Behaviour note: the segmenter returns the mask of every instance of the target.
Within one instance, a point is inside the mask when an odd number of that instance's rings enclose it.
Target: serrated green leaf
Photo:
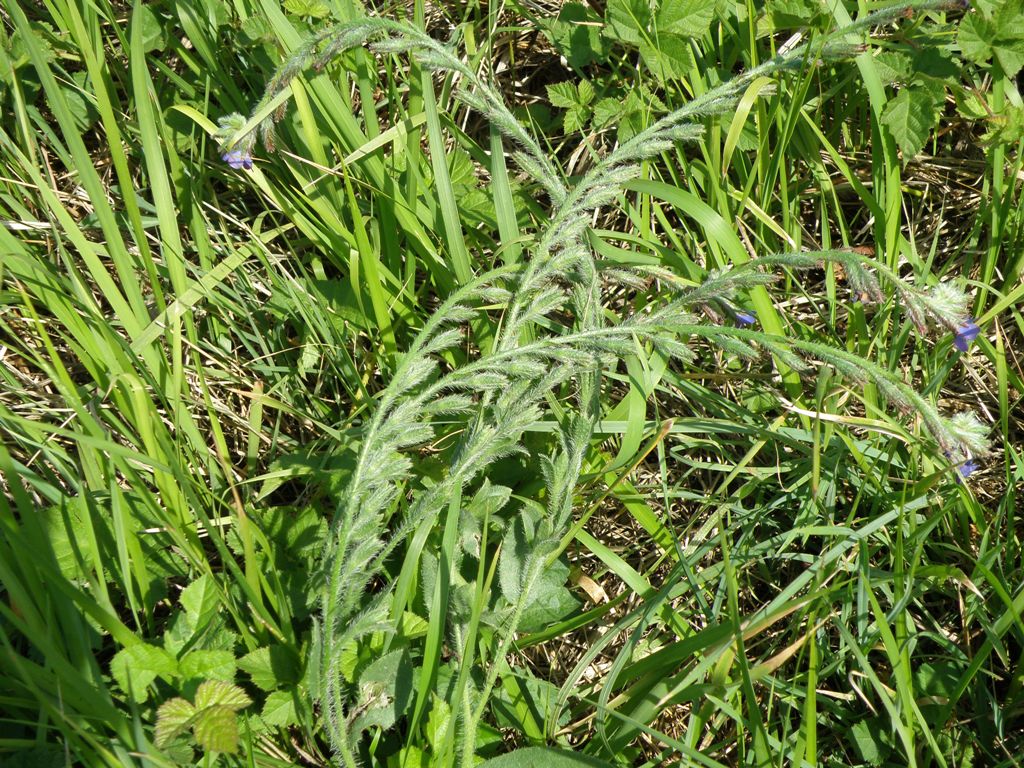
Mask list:
[[[230,21],[231,13],[225,0],[204,0],[203,5],[205,8],[206,15],[212,27],[216,28],[225,25]]]
[[[610,97],[599,100],[594,108],[592,122],[595,128],[601,129],[613,122],[621,113],[622,103],[618,100]]]
[[[580,602],[566,586],[569,575],[569,567],[561,561],[556,561],[542,572],[540,578],[536,580],[527,600],[527,606],[521,617],[519,627],[520,631],[529,632],[541,629],[565,618],[579,608]]]
[[[989,125],[989,129],[983,137],[986,142],[1000,142],[1017,143],[1024,134],[1024,108],[1014,105],[1007,104],[999,115],[993,116],[986,115]]]
[[[539,22],[541,27],[554,46],[567,60],[572,67],[583,68],[596,61],[604,59],[609,47],[600,34],[600,17],[590,9],[579,3],[569,2],[564,4],[556,18]]]
[[[282,645],[276,645],[257,649],[238,660],[238,667],[249,674],[254,684],[265,691],[271,691],[279,687],[296,684],[300,678],[300,666],[298,658],[290,648]]]
[[[654,23],[658,41],[664,33],[683,38],[695,38],[703,36],[709,29],[715,10],[716,0],[663,0],[655,16]]]
[[[991,22],[977,14],[970,14],[961,21],[958,29],[957,42],[964,57],[977,64],[985,64],[992,56],[991,41],[995,39],[995,30]]]
[[[192,720],[197,714],[196,708],[184,698],[175,698],[162,703],[157,712],[157,719],[155,727],[155,742],[158,747],[163,748],[171,741],[188,730],[192,724]]]
[[[577,90],[578,103],[582,105],[589,105],[593,100],[595,96],[595,90],[592,84],[587,80],[583,80],[578,83]]]
[[[944,662],[940,661],[934,663],[926,662],[913,670],[914,689],[918,694],[931,697],[948,698],[955,690],[959,677],[962,672],[962,667],[951,662]]]
[[[690,42],[682,37],[670,34],[665,34],[660,36],[656,44],[651,44],[646,41],[640,44],[639,50],[644,63],[648,68],[662,84],[687,77],[694,63]]]
[[[651,22],[651,11],[646,0],[610,0],[606,6],[605,19],[606,23],[605,34],[622,42],[638,45],[645,36]]]
[[[564,129],[566,133],[573,133],[585,126],[590,115],[590,111],[581,106],[574,106],[565,113],[564,120]]]
[[[354,682],[357,669],[360,663],[359,646],[354,642],[349,642],[339,651],[337,666],[338,670],[347,682]]]
[[[72,532],[83,523],[83,515],[87,515],[84,497],[79,496],[61,501],[59,505],[50,506],[40,511],[40,517],[46,529],[47,540],[62,574],[69,580],[88,578],[85,564],[94,558],[93,550],[88,538],[78,538],[73,536]]]
[[[485,479],[478,490],[466,506],[478,520],[483,520],[485,516],[492,517],[502,510],[507,505],[513,489],[505,486],[491,484],[489,480]]]
[[[553,106],[564,108],[570,108],[574,106],[578,103],[578,98],[576,89],[571,82],[566,81],[553,84],[547,86],[548,99]]]
[[[194,650],[186,654],[179,662],[179,668],[180,676],[186,680],[207,679],[230,682],[234,680],[236,665],[234,654],[230,651],[218,650]]]
[[[889,101],[884,108],[881,119],[888,128],[902,151],[904,164],[913,158],[923,147],[931,131],[938,122],[938,113],[932,98],[927,92],[913,88],[903,88],[895,98]]]
[[[913,71],[924,76],[950,82],[959,82],[962,62],[954,61],[948,49],[934,46],[927,46],[914,53],[912,60]]]
[[[620,105],[620,112],[621,116],[618,122],[617,139],[621,142],[627,141],[646,127],[647,123],[647,115],[652,107],[658,103],[649,98],[651,94],[641,95],[640,89],[635,89],[628,93],[625,99]]]
[[[767,6],[772,31],[808,26],[813,18],[820,13],[821,7],[815,0],[772,0]]]
[[[322,0],[284,0],[283,5],[286,11],[297,16],[318,19],[323,19],[330,15],[330,6]]]
[[[268,696],[261,714],[262,719],[270,726],[285,727],[291,725],[298,724],[299,720],[295,705],[295,694],[291,691],[276,691]]]
[[[1020,37],[1024,37],[1024,7],[1016,0],[1003,0],[998,5],[993,16],[995,23],[1002,33],[1013,33]]]
[[[997,40],[993,47],[993,53],[1005,75],[1011,79],[1024,67],[1024,41]]]
[[[73,73],[72,80],[77,87],[62,87],[62,91],[67,102],[68,108],[77,127],[84,133],[96,123],[99,117],[94,101],[87,96],[92,90],[85,71]]]
[[[134,702],[144,702],[149,694],[148,686],[159,676],[167,680],[178,674],[178,664],[172,655],[163,649],[142,643],[120,650],[112,659],[110,665],[110,673],[124,692],[130,692]]]
[[[960,87],[955,87],[953,91],[956,100],[957,108],[961,115],[971,120],[983,120],[989,117],[991,111],[987,106],[980,94],[976,91]]]
[[[910,57],[905,54],[894,51],[885,51],[874,57],[874,62],[880,78],[887,83],[906,82],[910,77],[912,65]]]
[[[457,193],[464,194],[468,188],[474,187],[477,183],[473,161],[468,152],[461,148],[457,147],[446,154],[449,175],[451,183]]]
[[[164,647],[170,654],[177,656],[188,644],[195,632],[195,628],[184,611],[179,610],[172,614],[162,638]]]
[[[195,705],[198,710],[213,706],[222,706],[234,710],[239,710],[251,705],[251,699],[240,687],[224,681],[211,680],[202,683],[197,689],[195,699]]]
[[[201,711],[195,720],[193,730],[197,744],[207,751],[232,754],[236,752],[238,747],[238,730],[236,713],[230,708],[223,706],[214,706]]]
[[[875,719],[870,720],[862,720],[853,725],[849,730],[852,743],[862,760],[873,766],[880,766],[883,760],[891,751],[891,747],[887,742],[885,731]]]
[[[30,59],[29,49],[22,35],[22,30],[16,30],[9,38],[10,71],[17,69],[28,63]],[[48,25],[32,25],[33,45],[37,47],[44,63],[49,64],[57,59],[49,36],[40,33],[39,29]]]

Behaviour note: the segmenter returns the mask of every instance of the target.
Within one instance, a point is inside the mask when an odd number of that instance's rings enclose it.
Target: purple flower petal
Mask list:
[[[222,154],[222,160],[228,164],[232,169],[251,169],[253,165],[251,154],[247,151],[239,149],[234,149]]]
[[[977,338],[980,333],[980,329],[973,318],[968,318],[956,327],[956,334],[953,343],[956,349],[962,352],[966,352],[973,341]]]
[[[965,479],[980,468],[980,464],[974,460],[970,459],[962,464],[957,469],[960,477]]]
[[[742,310],[734,310],[733,315],[738,324],[742,326],[747,326],[754,325],[757,320],[756,315]]]

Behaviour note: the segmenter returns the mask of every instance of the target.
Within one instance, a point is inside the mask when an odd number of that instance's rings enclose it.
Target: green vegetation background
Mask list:
[[[1024,577],[1016,493],[1024,475],[1019,417],[1021,320],[1024,12],[1015,0],[977,0],[971,8],[919,11],[876,29],[863,53],[847,61],[806,60],[795,72],[754,79],[730,112],[706,119],[701,140],[664,149],[592,221],[587,241],[615,281],[601,309],[615,321],[750,258],[805,249],[856,248],[919,287],[955,280],[968,289],[982,334],[964,355],[941,328],[919,329],[901,300],[859,301],[840,267],[780,272],[781,280],[707,307],[706,322],[731,324],[730,309],[753,313],[767,333],[843,349],[898,375],[944,412],[974,410],[991,429],[992,448],[968,479],[942,458],[914,413],[901,412],[877,386],[823,366],[803,375],[696,340],[685,365],[638,341],[603,375],[600,421],[571,502],[577,518],[521,620],[512,654],[500,654],[503,618],[545,490],[539,462],[571,415],[574,382],[562,382],[524,436],[525,451],[502,457],[437,519],[388,554],[383,571],[402,586],[393,624],[345,649],[336,663],[355,705],[347,714],[362,762],[390,766],[448,764],[468,738],[474,760],[534,744],[576,748],[596,765],[1018,765],[1024,752]],[[508,143],[457,98],[458,76],[430,72],[404,55],[347,51],[292,81],[274,153],[257,146],[252,169],[230,169],[216,140],[218,117],[248,110],[307,35],[364,12],[345,0],[0,1],[0,766],[330,765],[315,628],[325,576],[320,562],[369,417],[412,340],[441,302],[486,269],[523,264],[552,212],[550,196],[507,159]],[[882,6],[809,0],[612,0],[606,3],[386,6],[371,11],[425,28],[496,88],[570,181],[664,114],[793,44]],[[468,418],[439,414],[435,438],[407,452],[416,479],[401,487],[392,511],[442,476]],[[457,371],[501,332],[498,298],[475,313],[460,344],[443,351],[441,365]],[[491,670],[499,681],[468,737],[452,691],[475,690]],[[496,765],[580,765],[565,754],[523,752]],[[450,632],[464,620],[474,628],[469,662]],[[560,316],[537,316],[536,333],[560,328]]]

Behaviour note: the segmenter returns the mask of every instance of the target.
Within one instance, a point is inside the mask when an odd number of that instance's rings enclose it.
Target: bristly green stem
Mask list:
[[[755,342],[775,351],[798,352],[875,381],[898,405],[917,409],[930,432],[945,450],[953,450],[960,439],[929,402],[891,373],[850,353],[812,342],[771,336],[752,330],[694,324],[685,309],[691,302],[728,295],[752,276],[742,270],[712,279],[707,286],[616,326],[605,326],[597,267],[584,237],[591,212],[614,201],[624,182],[635,174],[635,165],[682,141],[700,136],[702,119],[731,107],[752,79],[812,60],[844,57],[862,50],[845,38],[917,11],[957,7],[956,1],[932,0],[874,12],[846,27],[780,55],[689,102],[614,150],[569,190],[560,170],[504,103],[503,99],[445,46],[412,25],[371,17],[317,32],[287,60],[269,84],[251,119],[270,149],[283,106],[262,117],[311,60],[318,70],[346,49],[370,42],[379,52],[412,53],[426,66],[456,72],[465,80],[458,96],[519,146],[518,164],[542,185],[553,202],[554,211],[525,265],[500,268],[476,279],[450,297],[427,322],[401,362],[365,430],[363,443],[324,556],[327,574],[321,627],[322,667],[328,678],[323,690],[333,745],[348,768],[355,765],[337,661],[342,646],[373,627],[381,599],[357,616],[368,580],[381,571],[383,558],[449,494],[460,489],[497,457],[513,450],[544,394],[571,375],[577,380],[579,414],[563,429],[561,453],[549,465],[547,526],[526,571],[521,592],[497,641],[497,659],[509,652],[532,589],[571,514],[573,494],[600,410],[600,354],[615,354],[634,338],[654,342],[696,335],[746,354]],[[460,441],[444,480],[420,492],[388,542],[382,537],[383,515],[412,469],[400,452],[430,430],[424,423],[430,402],[450,392],[474,389],[482,392],[476,417]],[[484,357],[428,382],[438,369],[433,357],[453,340],[445,325],[462,324],[473,312],[465,304],[485,295],[490,285],[515,277],[515,286],[495,345]],[[577,330],[524,343],[522,332],[537,313],[548,314],[561,305],[558,286],[570,286]],[[477,706],[466,701],[462,763],[469,768],[475,759],[475,731],[499,672],[496,664],[489,669]],[[231,137],[226,146],[251,150],[254,131]],[[917,297],[895,274],[885,273],[904,296]],[[776,262],[800,267],[801,256],[777,257]],[[503,381],[521,400],[497,394]]]

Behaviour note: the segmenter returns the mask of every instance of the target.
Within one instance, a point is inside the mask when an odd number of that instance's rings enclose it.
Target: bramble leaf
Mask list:
[[[110,670],[111,674],[123,690],[130,693],[135,702],[144,702],[149,696],[148,686],[159,676],[168,679],[178,674],[178,664],[172,655],[163,649],[142,643],[123,648],[111,659]]]
[[[300,678],[299,661],[294,651],[289,647],[282,645],[274,645],[257,649],[238,660],[238,667],[249,674],[254,685],[265,691],[271,691],[283,685],[296,684]]]
[[[569,2],[564,5],[556,18],[540,22],[541,27],[554,46],[567,60],[572,67],[582,68],[607,56],[608,44],[600,34],[600,17],[590,9],[578,3]]]
[[[295,694],[290,691],[276,691],[268,696],[261,714],[262,719],[269,725],[282,727],[297,724],[299,720],[295,705]]]
[[[564,130],[568,133],[576,132],[586,125],[589,114],[589,110],[579,106],[574,106],[567,111],[564,117]]]
[[[284,0],[283,4],[286,11],[300,17],[308,17],[318,19],[323,19],[330,15],[330,7],[322,0]]]
[[[237,717],[233,709],[225,706],[213,706],[202,711],[196,719],[194,725],[194,733],[197,743],[205,750],[232,754],[238,750],[238,732]]]
[[[248,695],[236,685],[222,681],[210,680],[201,684],[197,690],[195,698],[195,706],[200,709],[216,706],[223,706],[235,711],[243,709],[252,703]]]
[[[639,45],[640,54],[645,64],[661,83],[684,78],[693,66],[694,61],[690,43],[688,39],[672,34],[662,34],[655,45],[645,42]]]
[[[663,0],[655,18],[655,27],[659,37],[665,33],[685,38],[692,38],[701,37],[709,28],[713,17],[716,4],[715,0]]]
[[[208,679],[229,682],[234,679],[236,666],[234,654],[230,651],[222,650],[194,650],[186,654],[179,662],[180,676],[187,680]]]
[[[606,8],[606,25],[605,32],[611,37],[622,42],[637,45],[642,41],[651,22],[651,11],[646,0],[610,0]]]
[[[884,108],[881,119],[888,128],[902,151],[904,164],[913,158],[924,146],[930,132],[937,122],[938,116],[933,99],[926,91],[914,88],[903,88],[895,98],[889,101]]]
[[[170,742],[189,729],[192,724],[192,720],[197,714],[196,708],[183,698],[173,698],[163,703],[158,709],[155,730],[155,742],[158,747],[163,748]]]
[[[576,89],[572,82],[566,81],[547,86],[548,99],[553,106],[564,108],[571,108],[579,103]]]

